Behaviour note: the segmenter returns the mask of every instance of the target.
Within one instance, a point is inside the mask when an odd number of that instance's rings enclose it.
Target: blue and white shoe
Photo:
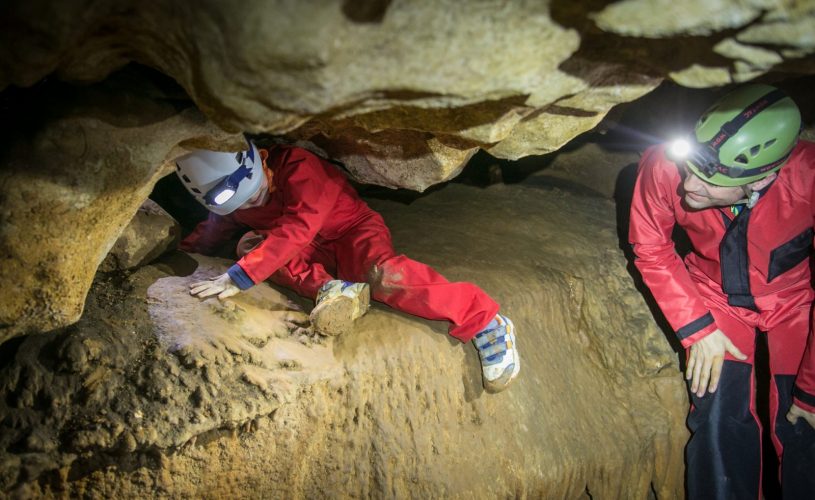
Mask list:
[[[481,360],[483,381],[483,385],[487,392],[496,393],[506,389],[517,376],[520,369],[520,361],[517,349],[514,325],[510,319],[498,313],[484,330],[478,333],[473,340]]]
[[[352,328],[354,321],[366,313],[370,305],[370,286],[366,283],[357,283],[340,280],[330,280],[321,287],[316,298],[316,305],[310,315],[311,324],[316,332],[323,335],[334,336],[349,332]]]

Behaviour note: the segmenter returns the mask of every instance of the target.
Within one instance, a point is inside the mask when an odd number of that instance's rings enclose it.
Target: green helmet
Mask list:
[[[780,169],[784,164],[797,143],[801,128],[801,115],[794,101],[779,90],[769,85],[754,84],[741,87],[721,98],[702,115],[695,128],[695,138],[697,143],[686,160],[689,168],[698,176],[711,184],[728,187],[745,185],[759,180]]]

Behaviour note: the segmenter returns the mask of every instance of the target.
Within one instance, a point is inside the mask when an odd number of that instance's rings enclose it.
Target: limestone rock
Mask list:
[[[393,188],[408,186],[417,191],[423,191],[430,186],[450,180],[457,175],[478,148],[473,145],[468,146],[452,139],[451,144],[445,144],[444,139],[427,133],[408,130],[399,131],[391,129],[377,133],[367,133],[358,129],[345,130],[327,139],[322,133],[298,144],[341,163],[357,181]]]
[[[225,130],[290,134],[291,140],[308,140],[343,160],[358,180],[420,190],[453,177],[478,147],[506,159],[553,151],[598,123],[612,107],[651,90],[666,76],[694,88],[752,79],[779,65],[772,60],[806,58],[814,52],[812,1],[726,0],[685,2],[633,0],[614,2],[597,11],[592,3],[523,1],[509,2],[324,1],[286,2],[279,0],[248,2],[205,0],[185,7],[172,0],[145,2],[118,0],[102,3],[14,0],[4,3],[0,36],[0,90],[10,85],[28,86],[48,75],[79,82],[99,81],[131,61],[155,68],[176,80],[205,115]],[[620,76],[612,85],[573,69],[587,63],[603,72]],[[722,46],[722,33],[738,41],[738,50],[732,40]],[[790,71],[813,72],[795,64]]]
[[[544,154],[557,150],[567,142],[566,137],[575,137],[595,127],[605,116],[608,110],[619,103],[633,100],[651,91],[657,82],[643,77],[640,82],[633,82],[629,84],[620,84],[604,87],[599,85],[591,86],[571,97],[563,99],[541,111],[525,117],[511,132],[506,138],[496,144],[485,149],[491,154],[500,158],[517,159],[526,154]],[[601,81],[602,77],[597,77],[596,81]]]
[[[710,36],[725,30],[739,30],[734,37],[725,38],[717,42],[709,53],[696,53],[694,60],[680,68],[668,67],[668,76],[681,85],[696,88],[717,86],[748,81],[765,74],[786,59],[794,59],[810,56],[815,52],[815,3],[810,0],[792,0],[780,2],[772,0],[730,0],[673,2],[669,0],[625,0],[614,3],[591,15],[603,31],[628,36],[640,36],[655,39],[666,39],[676,36]],[[675,61],[682,61],[692,49],[677,46]],[[796,65],[801,72],[808,72],[802,65]],[[660,61],[658,65],[665,65],[667,61]]]
[[[695,64],[691,66],[669,74],[672,80],[684,86],[694,88],[701,88],[713,86],[723,86],[733,82],[733,76],[728,68],[720,67],[711,67]]]
[[[586,493],[599,498],[645,498],[653,490],[659,498],[682,498],[686,397],[676,358],[626,270],[626,260],[618,247],[613,203],[604,197],[588,196],[536,177],[524,183],[483,188],[454,184],[404,203],[370,199],[389,222],[397,251],[432,264],[450,279],[473,281],[493,296],[516,325],[522,364],[520,378],[504,394],[485,394],[475,348],[450,340],[445,323],[422,320],[376,304],[350,334],[314,343],[303,322],[305,317],[280,290],[263,283],[224,302],[189,296],[188,284],[222,272],[230,262],[177,253],[138,270],[120,284],[100,274],[80,323],[53,334],[30,336],[2,345],[0,373],[0,477],[4,492],[27,496],[90,496],[129,497],[150,494],[173,497],[432,497],[436,496],[574,498]],[[462,474],[488,463],[491,474]]]
[[[167,212],[154,202],[148,199],[139,208],[136,214],[124,230],[101,265],[99,269],[105,271],[134,269],[150,262],[169,250],[174,249],[180,240],[181,227]]]
[[[45,331],[75,322],[80,316],[85,298],[97,268],[151,190],[156,180],[169,171],[171,160],[193,147],[232,147],[243,143],[243,139],[217,129],[187,101],[164,91],[161,86],[124,71],[106,83],[82,88],[47,81],[35,90],[7,103],[2,118],[2,147],[0,151],[0,197],[3,201],[0,213],[0,282],[16,284],[0,292],[0,341],[31,331]]]
[[[765,45],[781,47],[788,49],[795,48],[811,53],[815,48],[815,3],[805,0],[793,2],[788,8],[778,9],[770,12],[766,17],[766,22],[758,23],[747,28],[737,35],[737,41],[757,45]]]
[[[677,35],[709,35],[721,30],[738,28],[747,24],[761,15],[763,10],[778,6],[779,2],[772,0],[689,0],[678,2],[670,0],[624,0],[610,4],[592,16],[601,29],[625,35],[653,38],[664,38]]]
[[[201,437],[244,426],[273,413],[290,396],[284,363],[307,351],[318,367],[319,377],[329,377],[336,372],[321,353],[326,347],[307,345],[291,334],[308,316],[290,308],[288,299],[265,285],[257,288],[224,305],[214,298],[203,302],[188,293],[188,283],[224,272],[227,262],[203,259],[194,274],[182,277],[169,276],[148,265],[122,282],[101,278],[95,282],[84,316],[75,327],[47,335],[33,335],[2,347],[15,361],[3,367],[0,388],[5,397],[0,406],[3,424],[0,446],[3,457],[12,457],[18,442],[28,450],[19,461],[0,460],[0,486],[5,492],[18,481],[30,480],[50,470],[71,466],[74,470],[83,469],[82,461],[94,456],[103,462],[117,456],[181,448]],[[195,269],[198,264],[188,257],[177,256],[176,266]],[[52,370],[42,368],[37,359],[43,351],[49,351]],[[295,378],[301,379],[316,366],[301,363]]]

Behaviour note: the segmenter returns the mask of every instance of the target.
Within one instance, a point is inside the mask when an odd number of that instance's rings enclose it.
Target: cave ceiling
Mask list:
[[[207,118],[226,131],[283,135],[343,161],[358,181],[421,190],[454,177],[479,148],[499,158],[513,159],[555,151],[575,136],[596,126],[613,106],[646,95],[666,78],[691,87],[716,86],[753,79],[772,71],[812,73],[815,44],[815,3],[811,0],[760,0],[702,1],[641,0],[568,2],[475,0],[430,2],[377,0],[240,1],[206,0],[193,2],[116,0],[100,1],[25,0],[3,2],[0,37],[0,86],[28,87],[50,75],[69,82],[98,82],[131,61],[157,70],[176,80]]]

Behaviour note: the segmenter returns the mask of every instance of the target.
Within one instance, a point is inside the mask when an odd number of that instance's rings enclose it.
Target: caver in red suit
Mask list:
[[[239,232],[251,230],[266,236],[262,243],[239,260],[229,271],[229,276],[243,290],[269,278],[277,284],[291,288],[301,295],[314,299],[321,285],[333,279],[370,283],[373,298],[394,308],[423,318],[451,321],[450,334],[461,341],[469,341],[496,316],[500,306],[475,284],[463,282],[450,283],[431,267],[394,252],[389,231],[380,215],[366,205],[336,167],[302,148],[279,146],[259,151],[268,170],[270,193],[266,202],[260,206],[238,210],[223,216],[212,213],[180,244],[184,251],[207,253]]]
[[[689,210],[682,197],[683,179],[676,163],[666,158],[663,146],[648,148],[641,161],[632,203],[629,238],[637,258],[636,265],[684,348],[717,329],[721,329],[748,359],[742,362],[727,353],[717,392],[699,397],[692,393],[692,408],[687,422],[692,433],[687,449],[689,495],[698,498],[759,498],[761,472],[761,428],[755,411],[753,366],[757,331],[766,332],[770,359],[770,421],[772,440],[782,465],[782,489],[786,498],[815,498],[815,432],[802,418],[794,425],[783,418],[793,402],[807,411],[815,412],[815,351],[812,329],[813,288],[810,261],[815,223],[815,144],[801,141],[756,204],[735,216],[729,207]],[[678,256],[670,234],[677,223],[687,232],[693,248],[684,261]]]

